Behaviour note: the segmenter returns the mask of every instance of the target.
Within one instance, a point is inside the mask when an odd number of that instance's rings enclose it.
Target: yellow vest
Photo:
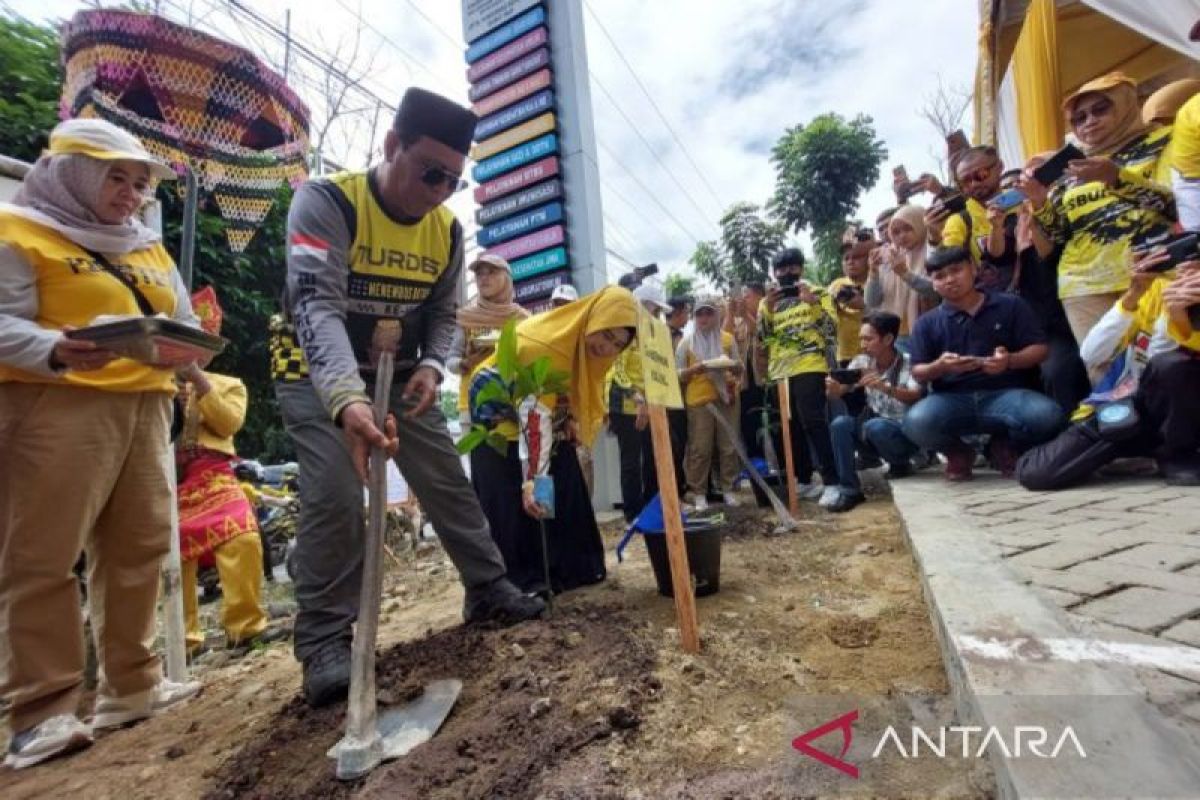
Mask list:
[[[66,326],[85,327],[98,315],[142,315],[132,292],[117,279],[107,272],[82,249],[57,231],[10,212],[0,211],[0,242],[18,252],[32,268],[36,285],[38,311],[34,322],[44,329],[61,330]],[[63,383],[116,392],[160,391],[174,394],[173,371],[153,368],[129,359],[121,358],[96,371],[67,371],[59,378],[51,378],[0,365],[0,382]],[[172,316],[177,301],[172,282],[173,261],[161,244],[157,243],[144,249],[118,256],[109,255],[110,262],[128,276],[142,292],[155,310]]]
[[[686,407],[698,407],[720,400],[720,395],[710,373],[706,371],[691,378],[684,388],[684,399]],[[733,335],[726,331],[721,331],[721,338],[722,353],[726,356],[732,357]],[[697,358],[694,352],[689,349],[685,355],[685,362],[679,366],[686,368],[697,364]],[[727,389],[736,397],[737,389],[736,385]]]
[[[322,179],[335,187],[347,203],[347,217],[353,216],[353,240],[345,259],[350,273],[347,289],[347,331],[359,364],[369,363],[369,343],[376,323],[384,319],[398,319],[429,297],[436,282],[449,266],[453,243],[452,228],[455,216],[447,207],[441,205],[417,221],[407,224],[392,219],[380,205],[371,189],[368,171],[336,174]],[[294,380],[306,377],[308,372],[302,353],[288,330],[276,335],[272,341],[273,379]],[[403,341],[409,343],[421,339],[406,332]]]

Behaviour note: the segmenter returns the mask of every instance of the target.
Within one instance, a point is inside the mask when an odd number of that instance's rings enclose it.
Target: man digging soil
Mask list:
[[[473,113],[431,92],[409,89],[385,138],[384,161],[369,170],[311,181],[298,191],[289,210],[286,303],[296,337],[273,355],[277,396],[301,466],[301,510],[295,555],[295,586],[299,610],[295,626],[295,655],[303,664],[304,698],[315,707],[345,698],[350,676],[350,648],[362,577],[364,527],[362,489],[370,447],[386,447],[427,511],[466,588],[465,621],[511,624],[540,616],[545,608],[541,600],[522,595],[505,577],[505,568],[435,401],[455,327],[456,290],[463,263],[463,228],[443,203],[465,184],[460,177],[477,121]],[[368,388],[382,350],[394,351],[399,389],[392,392],[386,433],[375,426]]]

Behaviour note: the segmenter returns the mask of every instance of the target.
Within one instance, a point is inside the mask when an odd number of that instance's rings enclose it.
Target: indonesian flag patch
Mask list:
[[[329,245],[326,241],[311,235],[296,233],[291,236],[290,243],[290,257],[312,256],[322,261],[327,261]]]

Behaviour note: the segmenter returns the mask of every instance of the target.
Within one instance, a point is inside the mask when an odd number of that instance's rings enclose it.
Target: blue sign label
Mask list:
[[[476,221],[482,226],[490,225],[504,218],[533,207],[561,197],[562,192],[561,181],[553,179],[495,201],[476,211]]]
[[[512,83],[545,67],[550,63],[549,49],[543,47],[484,78],[469,89],[468,96],[471,102],[476,102],[493,94]]]
[[[512,261],[510,265],[514,282],[525,279],[566,266],[568,262],[567,254],[564,247],[555,247]]]
[[[474,138],[477,142],[481,142],[505,130],[554,108],[554,92],[548,88],[480,120],[476,126]]]
[[[545,157],[556,152],[558,148],[558,140],[556,134],[548,134],[479,162],[472,170],[472,176],[478,184],[525,164]]]
[[[546,11],[540,6],[517,17],[469,46],[466,52],[466,62],[470,64],[533,29],[546,22]]]
[[[511,218],[478,231],[477,240],[480,246],[487,247],[561,221],[563,216],[562,203],[554,202]]]

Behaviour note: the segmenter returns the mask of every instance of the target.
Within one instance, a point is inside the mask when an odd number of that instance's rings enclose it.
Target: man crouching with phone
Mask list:
[[[1066,422],[1063,411],[1053,400],[1032,390],[1034,368],[1047,357],[1045,335],[1031,308],[1017,296],[1000,293],[983,293],[976,288],[976,267],[969,251],[959,246],[935,250],[926,262],[926,270],[943,304],[919,318],[910,338],[914,380],[929,387],[931,393],[909,410],[902,425],[906,436],[921,447],[939,451],[947,458],[946,477],[952,481],[970,480],[975,453],[962,436],[990,434],[991,460],[1005,477],[1013,476],[1019,452],[1053,438]]]

